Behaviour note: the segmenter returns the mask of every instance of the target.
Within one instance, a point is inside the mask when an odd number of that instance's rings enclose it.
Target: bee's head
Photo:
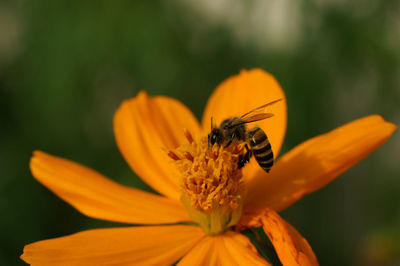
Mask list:
[[[213,128],[210,134],[208,134],[208,139],[209,147],[211,143],[211,147],[214,143],[220,144],[222,141],[222,134],[220,129],[218,128]]]

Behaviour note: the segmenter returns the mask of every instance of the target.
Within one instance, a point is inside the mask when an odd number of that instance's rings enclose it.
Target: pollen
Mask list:
[[[235,143],[226,148],[221,145],[215,145],[209,147],[208,138],[205,136],[195,138],[187,129],[184,133],[186,140],[178,148],[168,151],[168,155],[174,163],[180,175],[179,177],[182,194],[181,200],[188,211],[192,218],[202,226],[208,234],[217,234],[223,232],[231,226],[236,224],[241,215],[242,203],[246,188],[245,184],[242,179],[242,172],[238,167],[239,156],[245,152],[243,145]]]

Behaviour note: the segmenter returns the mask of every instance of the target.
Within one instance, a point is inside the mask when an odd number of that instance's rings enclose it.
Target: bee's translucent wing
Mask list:
[[[262,114],[266,113],[266,108],[271,105],[276,103],[282,100],[283,99],[280,99],[273,101],[256,108],[246,113],[240,117],[241,119],[245,120],[249,117],[252,117],[257,115],[258,114]],[[268,118],[267,116],[266,118]],[[258,121],[257,119],[256,121]]]
[[[258,114],[257,114],[245,117],[246,118],[242,118],[243,123],[249,123],[258,121],[266,119],[271,117],[275,115],[271,113],[260,113]]]
[[[258,114],[252,115],[236,121],[227,126],[227,128],[232,128],[242,124],[245,124],[262,120],[269,118],[275,115],[271,113],[260,113]]]
[[[278,102],[282,100],[283,99],[280,99],[273,101],[256,108],[246,113],[240,117],[240,119],[234,122],[228,126],[228,128],[232,128],[239,125],[258,121],[268,118],[272,117],[274,115],[271,113],[266,113],[266,107],[267,107]]]

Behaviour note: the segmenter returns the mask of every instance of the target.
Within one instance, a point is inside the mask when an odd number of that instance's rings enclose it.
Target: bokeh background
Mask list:
[[[287,93],[288,111],[288,128],[283,153],[306,139],[328,131],[357,118],[376,113],[400,125],[400,2],[395,0],[297,0],[234,0],[94,1],[61,0],[55,1],[1,0],[0,6],[0,265],[23,265],[19,258],[24,245],[38,240],[60,236],[91,228],[111,226],[115,224],[87,218],[59,199],[33,179],[28,168],[29,157],[34,149],[39,149],[83,163],[121,183],[150,190],[129,168],[117,150],[112,131],[112,116],[121,101],[134,96],[141,88],[153,95],[162,94],[177,98],[186,104],[200,118],[208,97],[219,82],[243,68],[259,67],[273,73]],[[322,265],[400,265],[400,134],[396,132],[386,144],[325,188],[306,197],[282,213],[310,242]]]

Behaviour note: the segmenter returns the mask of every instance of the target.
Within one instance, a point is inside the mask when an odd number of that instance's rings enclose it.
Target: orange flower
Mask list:
[[[38,151],[34,152],[30,165],[34,177],[61,198],[89,217],[131,224],[142,224],[146,226],[88,230],[64,237],[41,241],[25,246],[21,259],[33,265],[168,265],[179,261],[178,265],[268,265],[248,239],[239,232],[244,228],[262,226],[274,247],[283,265],[318,265],[317,259],[307,241],[287,222],[282,219],[277,213],[297,201],[304,195],[321,188],[362,159],[386,141],[397,127],[391,123],[385,122],[379,115],[373,115],[357,120],[325,134],[313,138],[299,145],[280,158],[268,175],[259,167],[254,159],[242,169],[237,169],[238,156],[244,151],[240,143],[226,148],[215,146],[208,148],[207,144],[211,115],[218,124],[226,118],[243,114],[252,109],[268,102],[285,97],[284,93],[275,79],[269,74],[259,69],[254,69],[229,78],[218,87],[209,100],[200,126],[191,112],[180,101],[162,96],[150,97],[143,91],[134,98],[123,102],[114,116],[114,130],[118,147],[131,168],[148,184],[163,196],[158,195],[119,185],[96,172],[79,164]],[[284,100],[268,108],[275,116],[257,123],[267,134],[276,158],[281,147],[286,129],[286,107]]]

